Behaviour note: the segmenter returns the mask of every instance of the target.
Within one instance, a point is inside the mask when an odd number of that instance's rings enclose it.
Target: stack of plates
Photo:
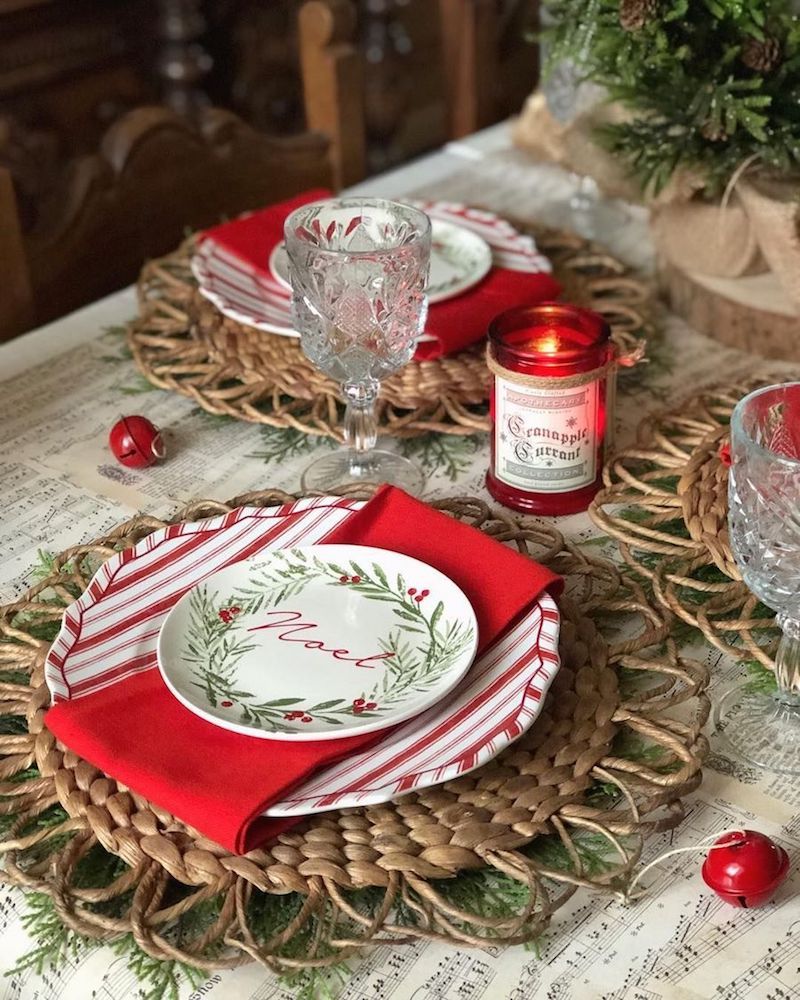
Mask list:
[[[54,699],[80,697],[157,665],[169,690],[192,712],[216,726],[275,742],[277,752],[284,741],[328,740],[392,728],[387,737],[314,775],[266,810],[267,816],[290,816],[388,801],[400,794],[444,782],[484,764],[525,731],[538,715],[547,689],[558,668],[558,611],[551,597],[544,593],[511,628],[477,657],[477,622],[470,601],[452,580],[429,565],[396,552],[364,546],[315,544],[364,503],[323,497],[274,508],[243,508],[223,517],[174,526],[155,533],[102,566],[84,595],[69,608],[45,669]]]
[[[429,302],[433,305],[461,294],[478,284],[494,266],[532,273],[550,271],[550,264],[538,251],[532,238],[520,233],[507,221],[491,213],[449,202],[414,202],[432,219],[432,244],[430,277],[427,290]],[[265,248],[265,263],[269,265],[268,272],[256,270],[211,238],[203,240],[192,260],[192,270],[201,292],[225,315],[244,325],[287,337],[299,337],[292,324],[288,263],[284,243]],[[434,337],[423,332],[419,341],[432,341]]]

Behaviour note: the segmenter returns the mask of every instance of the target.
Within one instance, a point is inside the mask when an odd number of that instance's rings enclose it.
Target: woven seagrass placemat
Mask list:
[[[538,719],[529,732],[490,763],[458,779],[382,805],[336,811],[308,818],[266,847],[237,857],[126,789],[57,742],[42,721],[50,699],[43,680],[43,665],[64,607],[85,589],[96,565],[166,524],[140,515],[96,541],[68,550],[55,559],[51,573],[14,604],[0,609],[0,812],[10,819],[1,847],[5,881],[49,894],[62,922],[91,938],[131,933],[148,954],[209,969],[254,960],[279,970],[335,963],[372,943],[428,937],[466,943],[525,941],[540,933],[555,910],[581,887],[609,891],[629,874],[647,833],[677,825],[683,814],[681,798],[698,786],[707,745],[701,731],[708,713],[706,668],[679,655],[663,611],[649,603],[642,586],[569,544],[557,533],[467,497],[437,502],[438,508],[548,564],[566,577],[560,648],[563,662]],[[459,892],[483,877],[487,894],[497,890],[492,878],[516,886],[514,912],[499,915],[470,907]],[[295,498],[269,490],[237,498],[229,503],[199,502],[181,511],[174,520],[199,520],[243,504],[267,506]],[[286,950],[302,939],[302,954]]]
[[[729,420],[736,403],[751,390],[772,380],[757,378],[710,388],[667,412],[648,419],[640,427],[636,444],[617,454],[604,471],[605,487],[595,498],[589,512],[596,525],[617,539],[624,562],[651,583],[654,599],[700,632],[717,648],[739,659],[754,659],[771,670],[778,635],[773,612],[760,603],[743,582],[732,555],[728,533],[728,469],[720,458],[720,450],[729,440]]]
[[[196,240],[190,237],[174,253],[146,264],[138,282],[139,316],[128,328],[128,340],[136,363],[143,375],[158,388],[180,392],[211,413],[341,440],[343,407],[338,387],[304,357],[297,339],[266,333],[229,319],[199,293],[189,265]],[[490,381],[482,344],[449,357],[411,363],[382,383],[377,412],[381,432],[405,438],[431,432],[466,435],[490,429],[487,406]],[[651,303],[649,286],[603,250],[573,235],[530,228],[513,220],[521,230],[533,232],[540,248],[551,260],[567,301],[585,305],[601,313],[611,325],[614,337],[624,351],[647,332]]]

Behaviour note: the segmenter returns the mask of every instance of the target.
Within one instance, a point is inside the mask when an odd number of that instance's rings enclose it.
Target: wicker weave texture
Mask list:
[[[338,386],[314,368],[301,351],[298,340],[256,330],[225,317],[199,293],[189,266],[195,240],[189,238],[175,253],[146,264],[139,281],[139,318],[129,327],[128,340],[137,366],[147,379],[160,388],[182,393],[211,413],[341,440],[343,407]],[[490,429],[487,406],[491,378],[485,366],[483,344],[454,355],[430,361],[413,362],[382,383],[377,412],[381,433],[408,438],[429,432],[467,435]],[[575,236],[536,230],[537,243],[551,259],[568,301],[584,304],[600,312],[611,325],[615,339],[625,351],[648,331],[651,306],[649,285],[634,277],[621,262]]]
[[[642,587],[567,543],[558,532],[492,509],[475,498],[438,502],[437,507],[544,562],[566,576],[561,643],[563,664],[533,729],[493,761],[469,775],[383,805],[336,811],[309,818],[264,848],[236,857],[122,786],[58,743],[43,723],[49,697],[42,675],[49,642],[36,637],[37,625],[60,618],[63,607],[87,586],[92,569],[119,549],[130,547],[166,522],[141,515],[94,542],[69,550],[56,559],[51,575],[14,604],[0,610],[0,669],[24,671],[30,682],[0,684],[2,713],[20,720],[15,735],[0,735],[0,809],[17,820],[3,844],[6,880],[51,894],[63,921],[89,937],[133,932],[139,945],[157,958],[176,958],[207,969],[255,959],[275,969],[337,962],[376,940],[434,937],[469,943],[528,940],[540,933],[554,911],[581,886],[603,890],[630,871],[646,833],[676,825],[682,815],[682,798],[697,786],[707,745],[701,731],[708,713],[706,668],[682,657],[669,636],[668,616],[649,602]],[[492,868],[522,883],[528,900],[513,918],[485,919],[455,908],[442,892],[440,882],[477,868]],[[299,892],[306,902],[289,927],[269,941],[258,937],[250,916],[254,893],[269,897]],[[287,937],[322,911],[330,915],[325,950],[292,960],[281,956]],[[124,860],[126,870],[109,886],[89,886],[75,874],[82,856],[99,848]],[[168,932],[177,915],[214,897],[223,901],[213,926],[177,945]],[[241,504],[268,506],[294,499],[283,492],[269,491],[220,502],[195,503],[175,518],[189,521],[216,515]],[[603,837],[618,860],[600,875],[589,876],[573,839],[588,829]],[[557,836],[572,860],[570,871],[549,868],[524,851],[541,836]],[[61,803],[71,818],[55,827],[28,833],[30,820],[55,803]],[[351,891],[368,887],[380,898],[369,919],[353,907]],[[131,894],[122,919],[103,916],[96,904]],[[656,752],[646,762],[625,752],[625,737],[646,741]],[[590,793],[600,782],[619,791],[617,805],[598,805]],[[611,622],[615,639],[605,638],[602,629]]]
[[[637,444],[617,454],[604,472],[605,487],[596,497],[589,512],[596,525],[617,539],[624,561],[650,582],[658,603],[701,632],[715,647],[737,659],[754,659],[772,670],[777,636],[774,615],[759,602],[742,581],[731,551],[728,533],[727,468],[720,458],[720,448],[729,441],[729,420],[737,401],[751,390],[770,381],[762,378],[709,388],[688,401],[646,421],[640,426]]]

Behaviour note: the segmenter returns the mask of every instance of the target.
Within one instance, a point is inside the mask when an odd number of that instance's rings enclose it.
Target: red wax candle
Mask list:
[[[607,435],[613,423],[610,403],[613,398],[615,349],[610,340],[610,328],[601,316],[588,310],[558,303],[511,309],[498,317],[490,324],[488,363],[495,376],[491,400],[492,430],[490,467],[486,484],[492,496],[504,505],[523,512],[541,515],[565,515],[585,510],[600,486]]]

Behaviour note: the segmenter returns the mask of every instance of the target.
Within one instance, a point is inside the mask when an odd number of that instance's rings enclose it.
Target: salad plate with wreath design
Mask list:
[[[421,713],[450,693],[469,670],[476,653],[478,630],[473,608],[461,589],[444,574],[418,560],[396,552],[360,545],[312,545],[267,551],[219,570],[185,593],[165,618],[157,645],[158,666],[169,689],[190,711],[224,728],[250,735],[280,740],[318,740],[367,733],[393,726]]]

